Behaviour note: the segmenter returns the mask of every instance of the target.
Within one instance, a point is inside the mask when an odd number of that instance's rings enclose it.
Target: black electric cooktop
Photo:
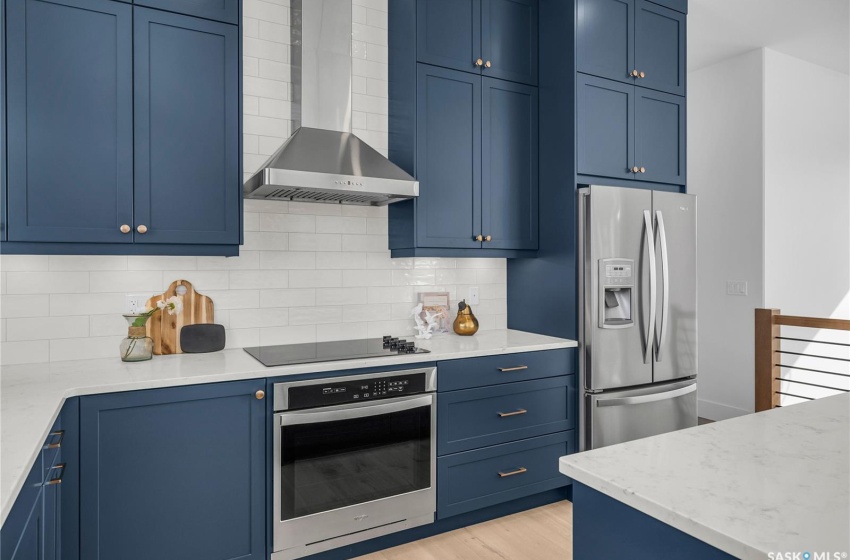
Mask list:
[[[267,367],[320,362],[382,357],[396,355],[429,353],[429,350],[416,347],[414,342],[387,336],[382,339],[368,339],[297,344],[253,347],[243,349]]]

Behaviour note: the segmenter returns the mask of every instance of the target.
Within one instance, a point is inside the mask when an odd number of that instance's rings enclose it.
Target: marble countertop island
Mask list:
[[[0,524],[4,522],[37,455],[67,398],[84,395],[302,374],[399,365],[493,355],[574,347],[578,344],[574,341],[512,330],[481,331],[473,337],[463,337],[452,334],[439,335],[430,340],[417,341],[418,346],[429,349],[429,353],[316,363],[267,368],[241,349],[232,349],[214,353],[156,356],[150,362],[124,363],[117,358],[2,367],[0,378]]]
[[[579,482],[709,544],[739,559],[768,559],[771,552],[829,552],[850,553],[850,393],[826,398],[560,458],[560,472]]]

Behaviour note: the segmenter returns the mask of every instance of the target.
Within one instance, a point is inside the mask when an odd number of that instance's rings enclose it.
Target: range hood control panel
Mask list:
[[[634,269],[635,271],[634,260],[619,258],[599,259],[599,270],[598,274],[599,282],[598,290],[599,328],[626,328],[634,325],[633,312],[633,297],[635,293]]]

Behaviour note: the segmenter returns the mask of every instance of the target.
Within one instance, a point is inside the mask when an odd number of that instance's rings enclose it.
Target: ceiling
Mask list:
[[[688,70],[696,70],[757,48],[765,47],[850,75],[850,0],[690,0],[688,19]]]

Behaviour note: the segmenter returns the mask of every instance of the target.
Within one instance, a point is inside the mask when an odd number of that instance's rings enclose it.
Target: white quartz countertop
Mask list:
[[[740,559],[765,559],[772,552],[817,552],[850,554],[850,393],[812,401],[560,458],[560,471],[576,480]]]
[[[452,334],[439,335],[430,340],[417,341],[417,345],[429,349],[431,353],[317,363],[267,368],[239,348],[214,353],[156,356],[150,362],[124,363],[117,358],[2,367],[0,374],[0,508],[0,523],[4,522],[66,398],[93,394],[312,373],[409,364],[492,355],[575,347],[575,341],[511,330],[481,331],[472,337],[463,337]]]

